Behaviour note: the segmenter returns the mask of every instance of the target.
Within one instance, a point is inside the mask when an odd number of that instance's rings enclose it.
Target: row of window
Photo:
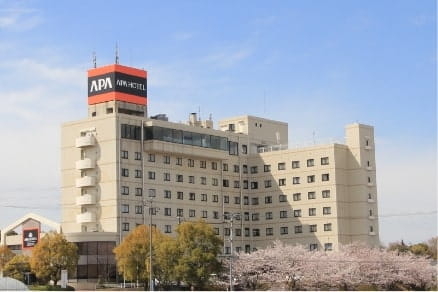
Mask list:
[[[121,195],[129,195],[130,191],[129,186],[121,186]],[[287,195],[281,194],[277,196],[280,203],[284,202],[288,202]],[[167,199],[172,199],[172,192],[169,190],[164,190],[163,197]],[[264,197],[265,204],[269,204],[273,203],[273,196],[269,195]],[[148,197],[156,197],[156,189],[148,189]],[[322,198],[330,198],[330,190],[322,190]],[[293,201],[301,201],[301,193],[293,193]],[[250,205],[250,200],[249,196],[243,196],[243,205]],[[251,200],[251,205],[259,205],[259,198],[254,196]],[[137,187],[135,190],[135,196],[143,196],[142,189]],[[316,199],[316,192],[312,191],[313,192],[308,192],[308,199]],[[176,198],[182,200],[184,199],[184,193],[178,190]],[[200,194],[200,201],[208,201],[208,194]],[[241,196],[234,196],[234,204],[241,204]],[[196,194],[193,192],[189,192],[189,200],[196,200]],[[219,202],[219,195],[212,195],[212,202]],[[230,196],[224,195],[223,197],[224,203],[230,203]]]
[[[253,228],[252,230],[249,228],[244,228],[243,233],[244,237],[257,237],[261,236],[261,230],[258,228]],[[285,235],[289,234],[289,226],[280,226],[279,229],[279,235]],[[293,234],[299,234],[303,233],[303,225],[295,225],[293,230],[294,230]],[[265,236],[274,236],[274,227],[266,227],[265,230]],[[323,225],[323,231],[325,232],[332,231],[332,223],[327,223]],[[308,232],[313,233],[317,232],[317,224],[308,225]],[[124,222],[122,225],[122,231],[130,231],[130,223]],[[233,236],[239,237],[242,236],[242,229],[236,228],[233,233]],[[164,225],[164,233],[172,233],[172,225]],[[230,228],[223,228],[224,236],[230,236],[231,232]],[[214,231],[216,235],[220,235],[220,228],[216,227]]]
[[[288,218],[288,210],[283,210],[279,212],[279,218],[281,219]],[[251,221],[260,221],[260,213],[251,213]],[[135,205],[135,214],[143,214],[143,209],[142,205]],[[323,215],[331,215],[331,207],[322,207]],[[317,216],[316,208],[308,208],[308,216]],[[129,204],[122,204],[122,213],[130,213]],[[265,219],[270,220],[274,219],[273,213],[273,211],[265,212]],[[164,216],[172,216],[172,209],[167,206],[164,210]],[[293,217],[302,217],[302,213],[301,209],[293,210]],[[184,217],[184,209],[178,208],[176,210],[176,216],[180,217]],[[245,222],[250,220],[250,212],[244,212],[243,219]],[[189,209],[188,216],[191,217],[196,217],[196,210],[192,209]],[[208,218],[208,210],[204,210],[200,212],[202,218]],[[213,211],[213,219],[220,219],[219,211]],[[194,199],[195,194],[190,192],[190,199]],[[206,196],[204,193],[200,196]]]
[[[248,189],[250,185],[251,189],[258,189],[258,181],[253,181],[243,180],[243,189]],[[121,177],[129,177],[129,168],[121,168]],[[184,182],[184,176],[181,174],[175,174],[175,182]],[[315,175],[308,175],[307,178],[307,183],[313,183],[317,180]],[[148,171],[148,179],[152,180],[156,180],[156,173],[153,171]],[[301,183],[301,177],[292,177],[292,184],[296,185]],[[163,181],[171,181],[171,173],[163,173]],[[222,187],[230,187],[230,179],[222,179]],[[135,178],[142,178],[142,172],[140,169],[136,169],[134,175]],[[329,174],[321,174],[321,181],[324,182],[329,181]],[[286,178],[282,178],[278,180],[278,186],[286,186]],[[265,188],[269,188],[272,187],[272,180],[265,180],[264,183]],[[188,176],[188,183],[195,184],[195,176]],[[200,177],[200,184],[207,185],[207,177]],[[218,178],[212,178],[212,186],[218,186],[219,182]],[[234,188],[240,188],[240,181],[234,180],[233,184]]]

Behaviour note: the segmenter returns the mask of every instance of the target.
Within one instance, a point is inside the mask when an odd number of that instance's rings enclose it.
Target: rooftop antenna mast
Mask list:
[[[201,121],[201,110],[199,105],[198,108],[198,114],[199,116],[198,120]]]
[[[94,51],[93,50],[92,57],[93,67],[96,68],[97,66],[96,52]]]
[[[116,41],[115,56],[115,64],[119,64],[119,55],[118,44]]]

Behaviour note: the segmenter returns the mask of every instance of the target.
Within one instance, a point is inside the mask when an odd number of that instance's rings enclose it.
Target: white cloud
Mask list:
[[[12,8],[0,9],[0,29],[7,30],[11,30],[20,31],[29,30],[35,27],[41,23],[43,19],[42,18],[39,11],[34,9],[22,8],[16,7],[18,8]]]

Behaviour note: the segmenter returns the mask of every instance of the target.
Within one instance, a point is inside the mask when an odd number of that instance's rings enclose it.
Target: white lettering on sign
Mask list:
[[[136,89],[139,90],[145,91],[145,84],[128,81],[120,79],[117,79],[116,83],[118,87],[119,86]]]
[[[90,93],[103,90],[110,88],[111,89],[113,88],[110,77],[107,77],[105,78],[94,80],[91,81]]]

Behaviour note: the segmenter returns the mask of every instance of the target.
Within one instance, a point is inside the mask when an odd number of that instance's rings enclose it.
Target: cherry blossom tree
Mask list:
[[[275,242],[272,247],[254,252],[250,254],[240,254],[234,265],[234,271],[240,285],[244,288],[254,289],[263,284],[270,288],[322,290],[336,289],[351,290],[361,287],[386,290],[397,289],[419,289],[424,290],[432,287],[435,283],[437,275],[436,269],[431,265],[431,261],[425,257],[414,255],[410,253],[399,253],[395,251],[388,251],[378,248],[372,248],[360,243],[356,243],[340,247],[339,251],[308,251],[301,246],[284,245],[280,242]]]

